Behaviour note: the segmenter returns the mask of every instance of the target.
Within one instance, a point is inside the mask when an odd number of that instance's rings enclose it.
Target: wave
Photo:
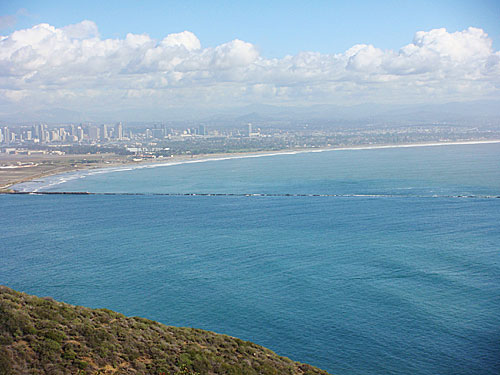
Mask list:
[[[53,195],[102,195],[125,196],[188,196],[211,197],[324,197],[347,198],[426,198],[430,199],[434,198],[449,199],[500,199],[500,195],[447,195],[403,194],[405,195],[397,194],[329,194],[285,193],[153,193],[131,192],[77,192],[55,191],[16,191],[17,194]]]

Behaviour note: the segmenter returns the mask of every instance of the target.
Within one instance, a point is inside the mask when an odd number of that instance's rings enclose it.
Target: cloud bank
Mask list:
[[[124,39],[104,39],[100,37],[97,24],[87,20],[80,23],[59,28],[46,24],[41,24],[0,37],[0,104],[3,112],[25,107],[36,108],[48,108],[55,106],[80,111],[86,108],[116,110],[127,108],[151,111],[155,108],[208,106],[223,107],[257,103],[292,105],[323,104],[354,104],[364,102],[396,103],[450,101],[500,97],[500,52],[493,50],[491,40],[483,30],[471,27],[465,30],[451,33],[443,29],[417,32],[412,42],[397,50],[383,50],[372,45],[358,44],[340,54],[322,54],[314,52],[302,52],[296,55],[270,59],[260,55],[255,45],[238,39],[213,47],[203,48],[197,36],[188,31],[167,35],[163,40],[156,40],[145,34],[128,34]]]

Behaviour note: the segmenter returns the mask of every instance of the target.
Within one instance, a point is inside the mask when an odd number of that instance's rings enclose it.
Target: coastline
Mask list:
[[[46,177],[61,176],[75,172],[97,170],[115,170],[115,171],[146,168],[151,168],[183,164],[244,158],[266,157],[284,155],[290,155],[304,153],[313,153],[335,151],[369,150],[399,148],[430,147],[460,145],[495,144],[500,143],[500,140],[472,140],[468,141],[444,142],[411,143],[407,144],[375,144],[321,148],[307,148],[249,152],[231,153],[204,154],[187,156],[185,155],[179,155],[168,158],[144,161],[139,162],[125,159],[112,162],[108,161],[96,164],[77,165],[69,163],[43,172],[29,174],[20,179],[8,183],[0,187],[0,194],[6,194],[29,193],[26,191],[19,191],[13,188],[14,186],[33,181]]]

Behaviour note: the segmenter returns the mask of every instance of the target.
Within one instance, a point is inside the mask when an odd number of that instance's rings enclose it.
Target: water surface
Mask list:
[[[500,199],[491,197],[500,195],[500,144],[426,148],[328,152],[218,161],[85,175],[61,184],[49,184],[47,189],[102,192],[320,194],[341,196],[215,196],[101,195],[78,196],[0,195],[0,282],[18,290],[90,307],[103,307],[180,326],[192,326],[251,340],[296,360],[311,363],[336,374],[498,374],[500,370],[500,226]]]

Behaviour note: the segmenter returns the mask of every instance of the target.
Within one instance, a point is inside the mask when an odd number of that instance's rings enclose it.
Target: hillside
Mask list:
[[[105,309],[94,309],[58,302],[50,298],[41,298],[18,292],[0,285],[0,374],[186,374],[328,374],[326,372],[306,364],[294,362],[254,343],[198,329],[171,327],[144,318],[130,317]]]

